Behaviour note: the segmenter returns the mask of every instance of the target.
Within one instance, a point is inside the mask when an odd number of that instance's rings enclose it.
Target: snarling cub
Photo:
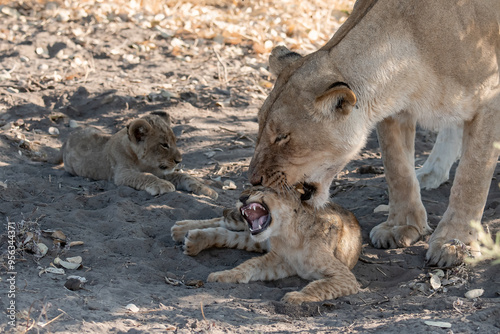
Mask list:
[[[356,293],[359,287],[355,277],[351,271],[360,256],[362,241],[359,223],[352,213],[333,203],[329,203],[319,210],[301,202],[299,192],[278,193],[272,189],[259,186],[244,190],[236,209],[225,209],[223,217],[209,220],[192,220],[178,221],[171,229],[172,238],[177,241],[184,241],[185,254],[194,256],[204,249],[212,247],[225,247],[243,249],[251,251],[268,251],[265,255],[253,258],[230,270],[211,273],[208,277],[209,282],[246,283],[257,280],[274,280],[294,275],[313,281],[300,291],[288,292],[282,300],[294,304],[322,301]]]
[[[176,138],[170,126],[170,118],[168,114],[163,112],[155,112],[133,121],[125,128],[113,135],[105,134],[95,128],[84,128],[74,131],[62,147],[56,162],[64,162],[64,169],[72,174],[97,180],[113,180],[116,185],[126,185],[139,190],[144,190],[152,195],[156,195],[174,191],[178,189],[217,198],[217,193],[194,177],[175,171],[177,164],[182,161],[182,157],[176,145]]]

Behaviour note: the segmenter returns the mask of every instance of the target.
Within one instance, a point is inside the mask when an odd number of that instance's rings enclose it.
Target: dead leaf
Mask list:
[[[465,297],[468,299],[472,299],[477,298],[483,295],[484,291],[483,289],[474,289],[470,290],[465,293]]]
[[[381,212],[388,212],[389,210],[389,205],[382,204],[378,206],[374,209],[373,213],[374,211],[374,213]]]
[[[451,323],[438,321],[425,321],[424,323],[427,325],[436,327],[445,328],[451,328]]]

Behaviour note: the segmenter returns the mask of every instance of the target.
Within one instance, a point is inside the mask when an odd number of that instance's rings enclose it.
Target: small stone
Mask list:
[[[59,135],[59,130],[55,127],[49,127],[48,131],[50,135],[56,136]]]
[[[80,126],[77,121],[73,120],[70,120],[69,123],[69,127],[72,128],[78,128]]]

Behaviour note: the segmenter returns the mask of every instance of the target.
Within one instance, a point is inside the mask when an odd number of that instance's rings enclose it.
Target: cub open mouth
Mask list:
[[[265,230],[270,225],[271,221],[271,216],[266,206],[260,203],[250,203],[240,208],[240,211],[244,219],[247,221],[251,234],[254,235],[258,234]]]

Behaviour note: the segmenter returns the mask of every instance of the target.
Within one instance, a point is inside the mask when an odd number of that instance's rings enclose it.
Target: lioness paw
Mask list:
[[[167,181],[163,180],[159,180],[158,182],[151,185],[149,185],[145,187],[145,191],[154,196],[159,195],[166,193],[173,192],[176,190],[174,185],[171,183]]]
[[[378,225],[373,228],[370,233],[370,239],[373,245],[378,248],[394,248],[407,247],[419,240],[421,236],[419,232],[416,227],[407,225],[403,226],[391,226],[386,222]]]
[[[416,175],[419,182],[420,188],[429,190],[438,188],[441,184],[447,181],[449,177],[448,171],[443,169],[438,166],[424,166],[416,171]]]
[[[441,237],[430,242],[428,252],[427,250],[426,258],[428,265],[442,267],[451,267],[459,265],[468,257],[472,257],[472,253],[476,255],[480,254],[479,250],[474,249],[474,247],[468,246],[458,239],[453,239],[445,242]]]
[[[208,277],[207,281],[210,282],[233,283],[248,283],[249,280],[247,279],[242,271],[232,269],[234,270],[230,270],[215,272],[210,274]]]

